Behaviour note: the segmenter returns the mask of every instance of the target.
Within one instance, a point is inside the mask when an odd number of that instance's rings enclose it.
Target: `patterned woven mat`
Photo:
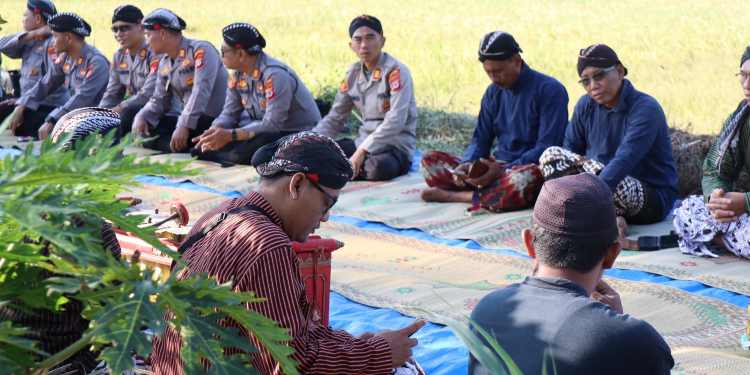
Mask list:
[[[471,215],[466,213],[467,204],[451,203],[426,203],[421,200],[420,193],[426,186],[421,175],[413,173],[386,183],[356,182],[348,184],[333,210],[333,214],[350,216],[384,223],[397,228],[416,228],[437,237],[452,239],[474,240],[486,248],[515,250],[524,253],[521,237],[522,230],[531,226],[531,210],[526,210],[501,214],[487,213]],[[615,267],[641,270],[684,280],[693,280],[750,296],[750,263],[734,256],[723,256],[715,259],[695,257],[681,254],[677,247],[653,252],[623,251]],[[630,228],[630,236],[667,234],[672,227],[668,222],[645,226],[634,226]]]
[[[518,257],[456,248],[387,233],[363,230],[346,224],[328,222],[320,229],[321,234],[343,241],[347,245],[333,255],[332,289],[360,303],[373,306],[392,308],[411,316],[421,317],[437,322],[445,321],[445,317],[462,320],[466,318],[479,300],[490,291],[521,280],[531,272],[531,261]],[[616,279],[608,279],[621,295],[625,311],[652,324],[665,338],[674,351],[677,373],[694,374],[750,374],[750,359],[743,356],[737,339],[745,329],[747,314],[742,308],[713,299],[699,296],[666,286]]]

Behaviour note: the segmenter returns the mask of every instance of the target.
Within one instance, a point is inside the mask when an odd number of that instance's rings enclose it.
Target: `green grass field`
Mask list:
[[[524,58],[530,66],[558,78],[568,90],[571,109],[584,90],[577,84],[575,65],[579,49],[596,42],[607,43],[616,50],[625,64],[636,87],[656,97],[663,106],[671,125],[702,133],[717,133],[724,119],[742,97],[736,74],[741,53],[750,40],[750,27],[745,26],[750,13],[747,1],[734,0],[652,1],[639,0],[607,1],[418,1],[414,0],[367,2],[280,0],[273,1],[183,0],[128,0],[147,12],[158,6],[170,8],[183,17],[189,26],[186,35],[219,43],[221,28],[230,22],[245,21],[256,25],[268,41],[267,52],[291,65],[315,94],[337,86],[355,55],[348,49],[347,26],[352,17],[364,13],[376,15],[383,23],[387,40],[385,49],[410,67],[415,80],[417,100],[424,113],[421,135],[459,145],[464,140],[471,126],[464,114],[475,115],[488,80],[475,57],[480,37],[490,30],[502,29],[513,33],[524,50]],[[58,10],[78,12],[95,28],[90,40],[109,57],[117,47],[109,29],[112,10],[126,0],[58,0]],[[18,31],[26,0],[1,0],[0,13],[7,21],[2,33]]]

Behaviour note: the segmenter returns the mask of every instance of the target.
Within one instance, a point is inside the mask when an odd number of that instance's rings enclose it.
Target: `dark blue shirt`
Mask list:
[[[524,374],[541,374],[546,351],[551,357],[547,359],[548,373],[562,375],[597,374],[618,375],[668,375],[674,364],[670,349],[659,333],[650,324],[625,314],[617,314],[606,305],[592,300],[581,286],[562,278],[529,277],[523,282],[494,291],[483,298],[473,311],[471,319],[494,337]],[[472,356],[469,363],[469,375],[492,374]],[[551,371],[553,361],[556,372]]]
[[[574,152],[603,163],[605,167],[599,175],[614,192],[617,185],[623,178],[629,175],[654,189],[659,197],[659,202],[653,202],[661,208],[662,217],[666,216],[672,208],[677,192],[677,174],[673,157],[667,122],[661,106],[653,97],[636,90],[628,80],[624,80],[617,106],[610,109],[598,104],[588,95],[583,95],[576,105],[572,118],[565,135],[564,147]]]
[[[464,155],[464,162],[490,157],[493,142],[496,142],[495,159],[508,162],[513,165],[519,164],[538,163],[539,157],[547,147],[561,145],[563,140],[568,119],[568,95],[563,85],[556,79],[533,70],[524,63],[517,81],[509,90],[493,84],[487,88],[483,97],[477,123],[472,140]]]

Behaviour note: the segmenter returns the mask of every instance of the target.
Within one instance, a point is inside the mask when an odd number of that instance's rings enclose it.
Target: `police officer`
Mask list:
[[[221,63],[218,52],[210,42],[194,40],[183,37],[182,32],[186,26],[185,21],[170,10],[159,8],[150,13],[143,21],[149,45],[155,53],[164,54],[157,68],[156,86],[153,95],[145,107],[138,112],[134,121],[133,131],[140,136],[157,136],[157,140],[146,142],[146,147],[166,152],[187,152],[192,139],[203,133],[220,113],[225,100],[227,84],[227,72]],[[169,116],[173,97],[183,106],[179,117]]]
[[[148,101],[153,93],[156,80],[156,72],[160,57],[151,50],[146,42],[144,29],[141,23],[143,15],[140,9],[132,5],[124,5],[116,8],[112,18],[112,31],[116,40],[122,46],[114,54],[109,75],[109,82],[103,98],[98,107],[109,108],[120,114],[121,121],[118,130],[118,138],[130,132],[133,120],[136,114]]]
[[[226,93],[227,97],[221,115],[213,122],[212,127],[201,136],[195,139],[200,158],[214,161],[249,164],[253,154],[259,148],[284,136],[304,130],[310,130],[322,118],[312,95],[293,70],[264,52],[265,40],[255,27],[247,23],[233,23],[223,29],[222,57],[225,67],[234,70]]]
[[[350,46],[360,60],[349,68],[337,94],[330,113],[312,130],[333,137],[344,128],[352,109],[356,107],[362,116],[357,141],[345,140],[338,142],[349,156],[358,177],[369,180],[388,180],[408,172],[416,145],[416,123],[417,119],[416,104],[411,76],[407,67],[382,50],[385,41],[381,24],[377,18],[367,15],[362,15],[354,19],[349,25]]]
[[[53,33],[53,46],[58,55],[48,73],[32,90],[30,94],[32,99],[41,100],[60,86],[67,86],[72,96],[62,105],[57,107],[46,117],[45,122],[39,129],[39,138],[44,139],[49,135],[58,119],[68,112],[78,108],[96,106],[101,99],[106,88],[108,78],[109,62],[96,48],[86,43],[84,38],[91,34],[91,26],[77,14],[65,12],[51,17],[48,23]]]
[[[21,58],[20,85],[20,94],[18,98],[11,98],[0,103],[0,123],[13,112],[9,128],[18,136],[29,136],[36,137],[40,127],[49,113],[55,108],[64,104],[68,99],[68,89],[61,85],[40,100],[32,99],[30,95],[33,87],[47,74],[57,57],[57,53],[52,45],[52,34],[47,24],[50,18],[57,13],[55,6],[50,0],[29,0],[22,19],[24,32],[7,35],[0,39],[0,52],[12,58]]]

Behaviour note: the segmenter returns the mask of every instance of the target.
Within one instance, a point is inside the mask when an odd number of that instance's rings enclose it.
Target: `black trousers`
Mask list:
[[[121,111],[120,116],[121,122],[116,134],[116,141],[118,141],[131,132],[134,119],[141,107],[132,107]]]
[[[51,106],[40,105],[37,110],[33,110],[26,108],[23,115],[23,121],[20,127],[15,130],[15,136],[30,136],[36,139],[38,138],[38,130],[43,124],[48,114],[56,108]],[[12,114],[16,107],[11,105],[0,106],[0,123],[2,123],[6,118]]]
[[[363,170],[356,179],[364,180],[379,181],[389,180],[407,173],[411,165],[410,156],[405,152],[394,147],[389,147],[377,153],[367,155],[363,164]],[[350,139],[342,139],[337,142],[347,156],[351,157],[356,150],[356,145],[354,141]]]
[[[223,164],[244,164],[249,165],[254,154],[258,149],[267,144],[275,141],[285,136],[296,133],[297,132],[276,132],[270,133],[259,134],[247,141],[243,141],[231,142],[221,149],[216,151],[200,152],[197,148],[191,152],[200,159],[205,160],[212,161]]]
[[[163,116],[160,120],[156,127],[150,127],[151,137],[156,136],[156,139],[148,141],[143,144],[144,147],[167,153],[173,152],[170,147],[172,135],[176,128],[178,118],[174,116]],[[199,119],[197,123],[196,129],[191,129],[189,132],[188,146],[185,150],[181,150],[177,152],[189,152],[193,145],[192,139],[198,136],[210,127],[214,119],[213,117],[202,115]]]

